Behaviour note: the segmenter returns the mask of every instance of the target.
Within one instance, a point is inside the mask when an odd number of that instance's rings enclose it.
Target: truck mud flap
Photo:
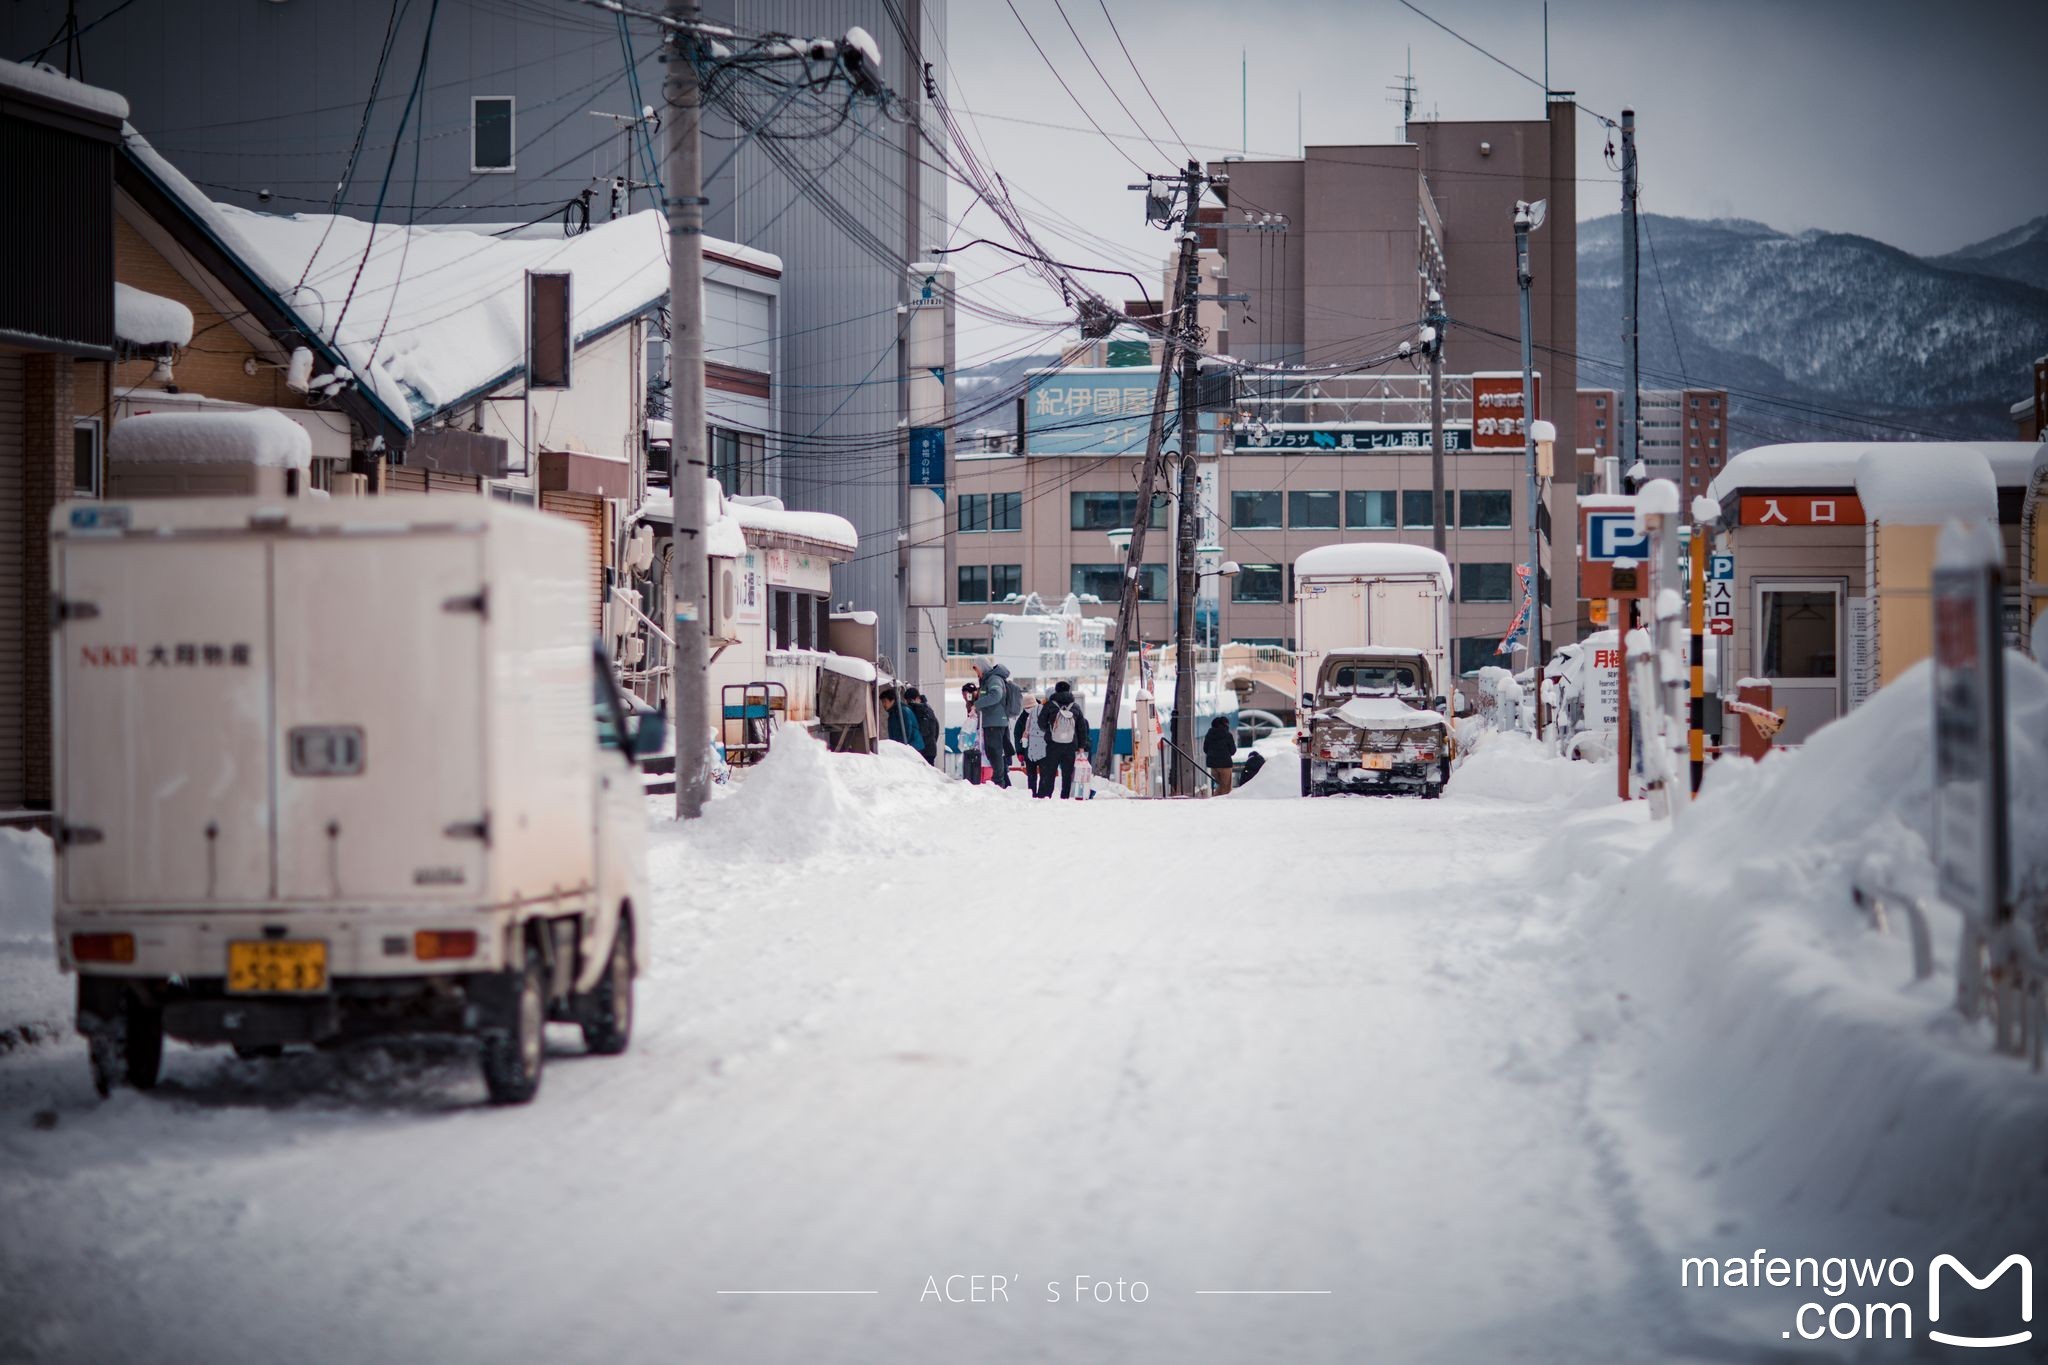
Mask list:
[[[524,973],[517,971],[492,973],[475,973],[463,979],[468,1004],[464,1022],[468,1028],[478,1031],[510,1031],[516,1026]]]
[[[227,999],[174,1000],[164,1008],[164,1029],[170,1036],[191,1043],[230,1043],[246,1046],[272,1046],[319,1043],[337,1037],[343,1029],[339,1002],[332,997],[295,1001]]]

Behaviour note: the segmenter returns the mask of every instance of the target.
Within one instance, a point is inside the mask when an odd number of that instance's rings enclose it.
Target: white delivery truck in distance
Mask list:
[[[592,629],[588,548],[579,525],[484,497],[356,500],[174,499],[61,505],[52,516],[56,818],[55,934],[60,965],[79,974],[78,1017],[98,1087],[155,1084],[165,1036],[256,1052],[430,1033],[477,1036],[488,1093],[501,1104],[529,1100],[540,1082],[547,1020],[577,1021],[591,1051],[614,1054],[627,1047],[647,897],[642,851],[646,814],[634,755],[662,744],[658,715],[629,730],[625,707]]]
[[[1295,560],[1298,727],[1302,795],[1409,792],[1433,799],[1443,791],[1455,752],[1448,671],[1450,567],[1444,556],[1428,548],[1396,543],[1354,543],[1316,547]]]

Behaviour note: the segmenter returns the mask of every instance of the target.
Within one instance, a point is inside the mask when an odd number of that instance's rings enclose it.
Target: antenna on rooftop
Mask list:
[[[1412,69],[1412,46],[1407,51],[1407,68],[1405,74],[1397,78],[1396,84],[1386,87],[1400,98],[1388,102],[1401,104],[1403,115],[1400,131],[1400,141],[1407,142],[1407,127],[1413,116],[1417,88]]]

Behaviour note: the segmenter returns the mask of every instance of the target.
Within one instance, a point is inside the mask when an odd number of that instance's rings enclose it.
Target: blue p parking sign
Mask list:
[[[1622,559],[1644,562],[1648,560],[1650,552],[1648,536],[1637,528],[1634,511],[1594,511],[1588,513],[1584,559],[1589,562],[1610,562]]]

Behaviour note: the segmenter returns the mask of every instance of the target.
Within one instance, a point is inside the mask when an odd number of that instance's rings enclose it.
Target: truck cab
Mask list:
[[[1441,794],[1454,756],[1454,740],[1443,694],[1437,694],[1428,651],[1375,646],[1332,649],[1322,657],[1313,686],[1302,694],[1297,743],[1301,751],[1301,788],[1303,797],[1346,793],[1410,793],[1433,799]]]

